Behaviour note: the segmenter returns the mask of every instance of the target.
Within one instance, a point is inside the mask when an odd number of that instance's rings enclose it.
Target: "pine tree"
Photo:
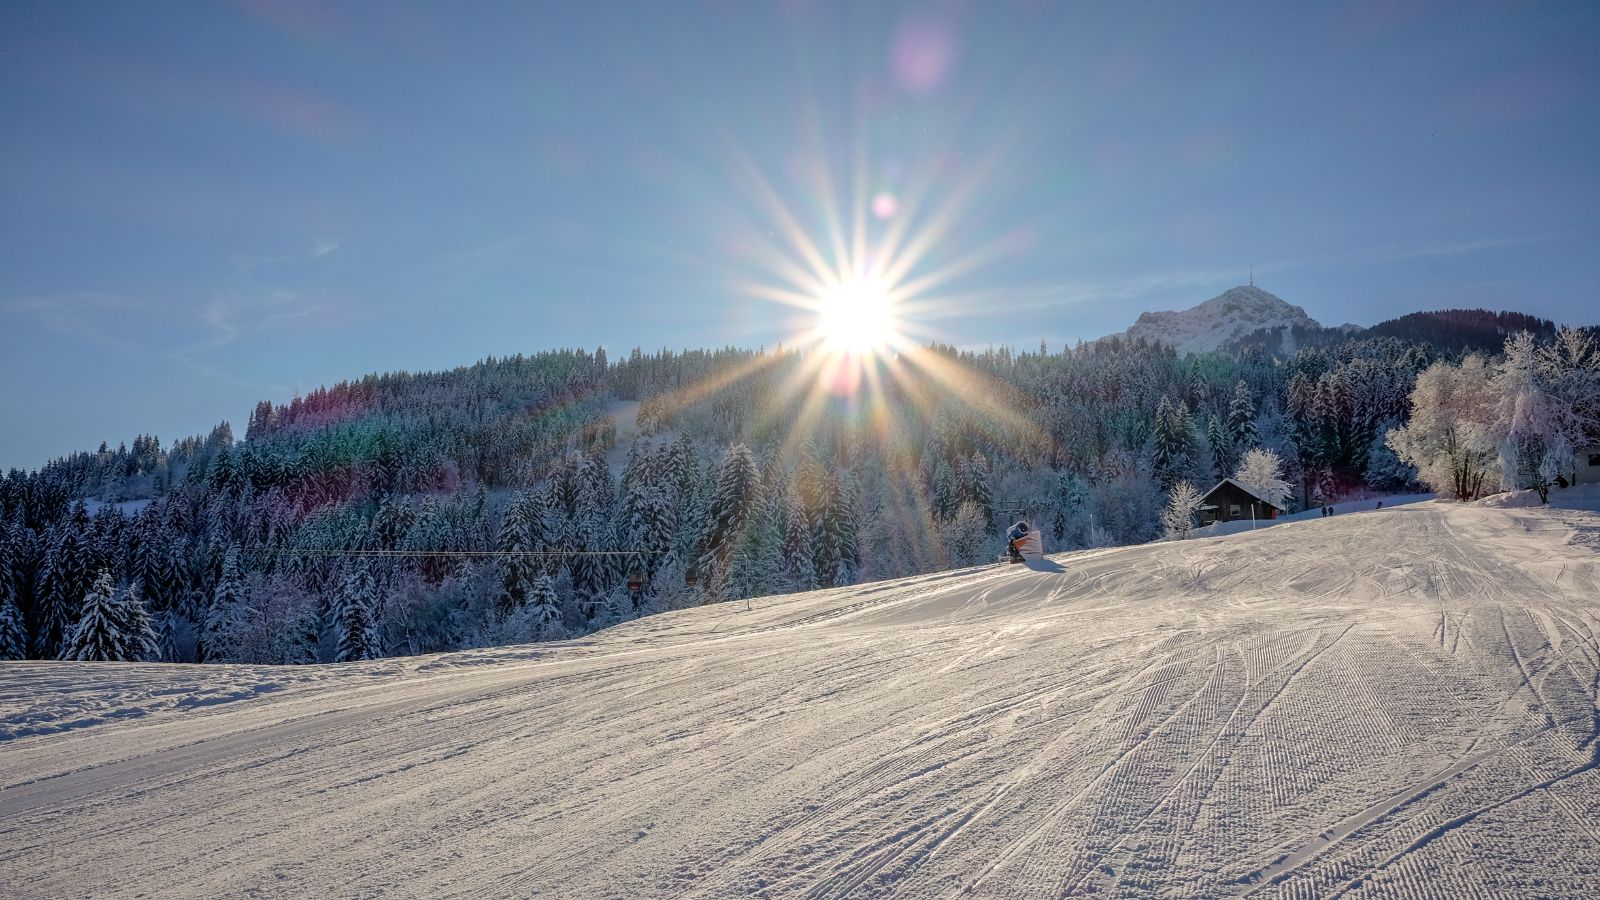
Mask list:
[[[753,529],[741,535],[728,561],[722,594],[725,599],[743,599],[771,593],[766,588],[766,580],[757,555],[759,549],[754,545],[759,541]]]
[[[1052,524],[1055,542],[1059,547],[1076,546],[1071,539],[1086,527],[1083,516],[1088,500],[1088,494],[1082,480],[1070,471],[1062,471],[1057,478]]]
[[[102,569],[82,603],[80,618],[62,651],[61,659],[84,661],[138,661],[154,658],[156,651],[156,637],[152,631],[142,602],[133,589],[116,589],[109,570]]]
[[[540,571],[539,559],[531,554],[536,548],[529,543],[530,519],[535,514],[532,494],[521,493],[507,507],[496,542],[496,551],[501,554],[502,582],[497,604],[499,614],[502,618],[510,615],[526,603],[533,579]]]
[[[109,571],[103,569],[80,604],[80,618],[64,643],[60,655],[62,660],[95,661],[113,661],[123,659],[125,645],[116,608],[115,588]]]
[[[334,618],[337,632],[337,649],[335,661],[342,662],[376,659],[380,654],[376,625],[374,621],[375,583],[368,567],[358,562],[350,566],[338,597]]]
[[[616,560],[607,554],[615,548],[613,524],[615,513],[615,485],[603,456],[593,452],[577,460],[577,491],[572,527],[574,549],[578,551],[569,562],[574,588],[585,605],[587,618],[592,618],[600,611],[604,595],[616,579]]]
[[[819,555],[818,575],[825,586],[836,586],[854,583],[859,565],[856,524],[855,493],[852,478],[835,476],[831,472],[827,478],[827,496],[821,523],[821,537],[822,551]]]
[[[120,599],[120,623],[126,642],[126,659],[134,661],[153,661],[162,659],[162,645],[141,593],[140,587],[136,581],[123,590]]]
[[[239,565],[239,548],[234,546],[229,548],[223,559],[222,569],[205,616],[203,640],[203,659],[208,662],[242,662],[248,613],[245,583]]]
[[[1260,440],[1255,421],[1255,410],[1249,388],[1245,381],[1241,380],[1236,385],[1234,397],[1230,404],[1227,425],[1227,432],[1235,453],[1242,453],[1259,446]]]
[[[0,660],[20,660],[28,657],[28,641],[22,613],[10,596],[0,597]]]
[[[949,522],[955,515],[961,503],[954,477],[948,464],[942,459],[935,464],[932,477],[933,507],[936,518],[942,522]]]
[[[677,511],[665,490],[637,479],[625,492],[623,504],[619,544],[622,549],[641,551],[625,558],[630,571],[637,570],[649,580],[667,561],[668,557],[675,552],[677,544]]]
[[[1153,467],[1155,476],[1162,488],[1168,490],[1177,482],[1187,478],[1191,474],[1197,449],[1197,440],[1187,405],[1181,401],[1172,405],[1164,395],[1158,405],[1155,425]]]
[[[318,649],[321,626],[316,602],[302,602],[296,604],[290,609],[278,644],[278,662],[287,665],[297,665],[312,664],[318,662]]]
[[[814,553],[810,526],[798,498],[790,497],[785,514],[785,527],[781,553],[784,587],[792,591],[805,591],[815,589],[818,584],[813,562]]]
[[[708,579],[724,575],[740,534],[751,514],[759,497],[759,476],[751,451],[743,444],[736,444],[729,449],[718,469],[716,485],[708,511],[708,527],[698,568]],[[707,593],[715,595],[722,586],[720,581],[708,581]]]
[[[542,572],[535,576],[530,585],[528,603],[532,619],[543,629],[558,621],[560,614],[559,601],[550,577]]]
[[[1207,439],[1211,448],[1215,474],[1217,480],[1227,477],[1234,467],[1236,454],[1232,437],[1225,429],[1220,417],[1212,416],[1209,420],[1207,428]]]
[[[978,506],[978,511],[984,513],[984,520],[989,523],[990,532],[994,531],[995,509],[995,496],[994,487],[990,487],[989,460],[974,450],[973,459],[968,466],[971,479],[971,496],[965,499]]]
[[[82,565],[87,554],[79,537],[79,526],[71,522],[58,526],[55,539],[46,556],[37,596],[39,625],[33,636],[35,641],[34,654],[40,658],[57,658],[66,639],[80,615],[80,604],[89,587]],[[78,517],[75,510],[81,509],[81,504],[75,508],[74,523]]]

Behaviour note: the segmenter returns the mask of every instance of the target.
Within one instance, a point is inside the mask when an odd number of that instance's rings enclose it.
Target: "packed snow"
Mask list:
[[[1263,328],[1299,327],[1316,330],[1322,326],[1302,309],[1252,284],[1233,288],[1192,308],[1176,311],[1143,312],[1132,327],[1118,336],[1128,339],[1143,338],[1173,346],[1180,353],[1197,353],[1215,350],[1230,341],[1243,337]]]
[[[1600,517],[1591,511],[1426,502],[1214,538],[1060,555],[1031,566],[995,566],[821,592],[704,607],[634,621],[580,641],[333,666],[295,668],[51,663],[1,663],[0,894],[7,896],[789,896],[1022,897],[1091,894],[1186,897],[1593,897],[1600,893],[1600,772],[1596,772],[1600,651]]]
[[[1321,519],[1325,517],[1324,507],[1319,505],[1294,513],[1281,514],[1276,519],[1253,521],[1245,519],[1214,523],[1193,529],[1189,537],[1210,537],[1241,533],[1293,522]],[[1349,513],[1372,511],[1434,500],[1436,496],[1428,493],[1416,494],[1384,495],[1340,500],[1327,505],[1335,516]]]

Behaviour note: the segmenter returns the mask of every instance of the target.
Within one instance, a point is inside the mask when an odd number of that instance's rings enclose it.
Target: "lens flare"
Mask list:
[[[892,219],[898,210],[898,199],[890,192],[880,192],[872,199],[872,212],[878,219],[885,220]]]

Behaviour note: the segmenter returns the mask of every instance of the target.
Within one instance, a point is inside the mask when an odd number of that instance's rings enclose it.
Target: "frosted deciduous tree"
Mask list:
[[[1558,332],[1554,343],[1541,348],[1527,331],[1515,333],[1504,344],[1504,360],[1493,380],[1497,395],[1496,420],[1502,478],[1507,483],[1536,490],[1543,501],[1547,501],[1549,488],[1557,478],[1569,477],[1576,467],[1575,448],[1600,439],[1600,356],[1592,335],[1567,327]]]
[[[1293,487],[1282,476],[1282,461],[1274,451],[1255,448],[1246,453],[1232,479],[1259,497],[1283,510]]]
[[[1507,338],[1503,362],[1493,377],[1496,399],[1495,422],[1502,481],[1515,486],[1531,488],[1539,494],[1541,503],[1547,502],[1549,488],[1556,475],[1558,457],[1550,455],[1552,441],[1562,429],[1557,414],[1557,404],[1551,390],[1556,373],[1552,358],[1541,352],[1530,333],[1524,330]]]
[[[953,519],[943,527],[943,535],[951,566],[970,566],[984,561],[986,557],[984,550],[990,528],[989,521],[977,505],[969,502],[961,505]]]
[[[1467,355],[1458,366],[1441,360],[1422,372],[1411,395],[1413,417],[1404,427],[1389,431],[1387,441],[1399,458],[1417,469],[1419,479],[1440,493],[1462,500],[1472,499],[1498,487],[1498,443],[1495,438],[1495,395],[1492,369],[1478,354]]]
[[[1162,513],[1161,520],[1165,535],[1169,539],[1185,539],[1193,528],[1196,513],[1200,504],[1201,496],[1197,489],[1188,481],[1179,481],[1169,490],[1167,503]]]

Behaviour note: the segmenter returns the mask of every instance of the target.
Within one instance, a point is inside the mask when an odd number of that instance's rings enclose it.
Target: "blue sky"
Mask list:
[[[228,418],[240,429],[252,404],[373,371],[450,367],[491,355],[559,347],[770,345],[795,335],[797,314],[750,287],[780,286],[803,238],[829,252],[829,231],[860,232],[870,248],[898,229],[920,248],[906,278],[941,273],[913,326],[955,344],[1057,345],[1125,328],[1141,310],[1188,307],[1242,281],[1253,263],[1258,283],[1328,323],[1371,323],[1414,309],[1487,305],[1583,323],[1600,322],[1600,5],[1592,3],[1071,4],[604,3],[6,3],[0,9],[0,377],[0,466],[34,467],[53,456],[150,431],[168,441]]]

